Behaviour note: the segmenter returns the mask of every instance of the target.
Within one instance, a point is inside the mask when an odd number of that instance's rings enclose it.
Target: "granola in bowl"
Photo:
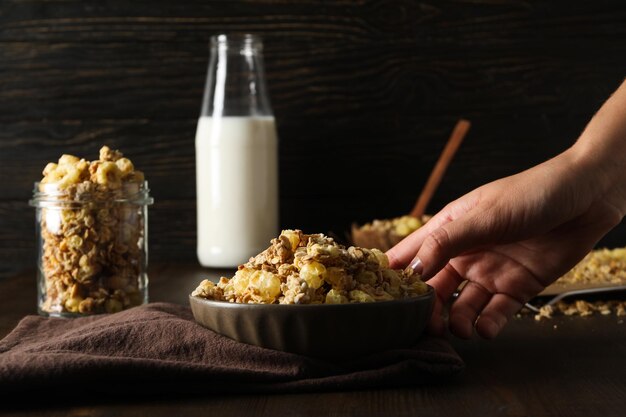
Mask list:
[[[271,244],[267,249],[240,266],[232,278],[222,277],[217,284],[209,280],[203,280],[191,295],[212,300],[240,303],[283,304],[338,304],[385,301],[401,299],[424,294],[429,289],[419,276],[409,268],[405,270],[389,268],[387,256],[381,250],[363,248],[354,246],[346,247],[337,243],[334,239],[323,234],[306,234],[299,230],[283,230],[279,236],[271,240]]]
[[[352,358],[385,350],[413,346],[422,335],[432,314],[435,297],[434,288],[422,281],[421,276],[410,269],[398,270],[389,268],[387,256],[380,250],[341,245],[323,234],[306,234],[299,230],[288,229],[272,240],[268,248],[240,266],[231,278],[221,277],[217,283],[204,279],[188,297],[194,318],[202,326],[237,341],[266,348],[326,359]]]

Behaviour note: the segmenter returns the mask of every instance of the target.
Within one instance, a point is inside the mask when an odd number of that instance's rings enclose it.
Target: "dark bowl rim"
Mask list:
[[[286,310],[291,309],[314,308],[379,308],[379,306],[387,306],[412,303],[421,300],[430,298],[435,296],[435,288],[426,283],[427,291],[423,294],[404,298],[384,301],[347,303],[337,304],[274,304],[252,303],[239,303],[226,301],[212,300],[190,294],[188,298],[209,306],[213,306],[222,308],[239,309],[279,309]]]

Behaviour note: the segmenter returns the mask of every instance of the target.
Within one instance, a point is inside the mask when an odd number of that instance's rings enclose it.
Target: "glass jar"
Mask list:
[[[113,190],[94,187],[69,193],[59,188],[57,184],[35,182],[33,197],[28,203],[36,209],[36,228],[38,247],[38,272],[37,276],[38,310],[40,315],[70,317],[106,313],[113,313],[148,302],[148,282],[147,267],[148,263],[147,206],[154,202],[149,195],[148,182],[125,182],[121,188]]]

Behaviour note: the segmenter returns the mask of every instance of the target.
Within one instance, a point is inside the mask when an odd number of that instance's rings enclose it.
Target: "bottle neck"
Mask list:
[[[201,116],[217,117],[226,116],[269,116],[273,114],[266,85],[261,41],[258,37],[251,35],[232,36],[220,35],[211,39],[211,50],[204,95]]]

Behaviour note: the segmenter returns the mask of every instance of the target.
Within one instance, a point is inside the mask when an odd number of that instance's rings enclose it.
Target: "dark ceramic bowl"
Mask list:
[[[216,332],[240,342],[313,357],[328,358],[354,357],[395,348],[404,348],[413,346],[422,334],[432,314],[435,292],[429,285],[428,292],[420,296],[405,299],[367,303],[298,305],[262,304],[244,304],[210,300],[190,295],[190,304],[195,320],[200,324]]]

